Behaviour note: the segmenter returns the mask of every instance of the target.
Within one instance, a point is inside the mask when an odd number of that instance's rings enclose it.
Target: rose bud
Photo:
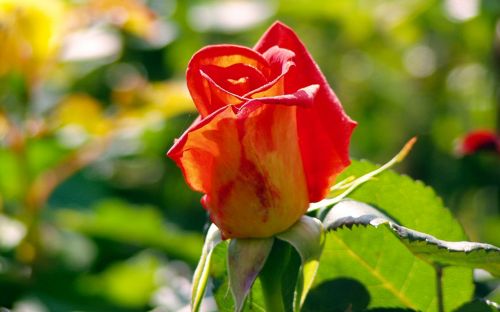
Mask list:
[[[344,112],[342,106],[315,62],[293,30],[278,21],[270,27],[253,49],[235,45],[214,45],[203,48],[192,57],[187,70],[187,82],[189,90],[200,116],[176,142],[167,154],[181,168],[187,182],[192,189],[204,193],[202,203],[210,214],[211,219],[220,229],[224,238],[239,238],[268,237],[285,230],[294,224],[307,210],[309,203],[323,199],[336,177],[350,162],[348,151],[351,134],[356,124]]]
[[[461,139],[457,148],[458,155],[471,155],[476,153],[480,151],[491,151],[496,153],[500,155],[500,138],[493,132],[489,130],[476,130],[467,134]]]

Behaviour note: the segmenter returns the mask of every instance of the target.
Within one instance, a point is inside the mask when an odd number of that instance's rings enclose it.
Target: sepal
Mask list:
[[[322,224],[318,219],[307,216],[303,216],[300,220],[289,229],[277,235],[277,238],[286,242],[293,246],[298,253],[301,259],[301,265],[295,289],[294,302],[294,311],[299,311],[312,285],[319,266],[319,261],[324,245],[325,239],[325,235]]]
[[[215,224],[212,224],[208,230],[200,259],[194,273],[192,285],[191,307],[191,311],[195,312],[199,310],[205,291],[209,274],[210,268],[210,264],[213,251],[218,244],[222,242],[221,235],[220,231]]]
[[[274,238],[232,239],[229,245],[227,267],[229,278],[229,285],[235,304],[235,311],[238,312],[242,310],[246,298],[255,280],[265,264],[273,246]]]
[[[378,168],[358,178],[351,176],[339,182],[330,188],[330,192],[327,198],[315,203],[311,203],[308,209],[308,212],[320,210],[320,214],[327,208],[338,203],[345,198],[358,187],[371,180],[376,176],[403,161],[411,150],[417,139],[413,136],[390,161]]]

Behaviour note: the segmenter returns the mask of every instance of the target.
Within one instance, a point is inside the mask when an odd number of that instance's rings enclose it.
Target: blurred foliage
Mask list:
[[[188,190],[177,167],[163,155],[196,116],[183,80],[185,69],[191,55],[202,46],[214,43],[232,43],[252,46],[273,20],[279,19],[293,27],[308,47],[335,90],[349,115],[359,123],[352,141],[352,157],[384,162],[411,136],[418,135],[420,140],[402,170],[434,187],[464,226],[469,239],[500,245],[500,157],[488,151],[459,158],[455,152],[456,141],[473,129],[499,129],[500,27],[500,3],[496,0],[414,0],[404,1],[382,0],[334,1],[195,0],[191,1],[161,0],[73,0],[0,0],[0,306],[17,311],[144,311],[177,311],[188,304],[190,273],[201,250],[202,232],[208,219],[199,202],[200,195]],[[493,282],[478,282],[477,293],[490,299],[499,298]]]

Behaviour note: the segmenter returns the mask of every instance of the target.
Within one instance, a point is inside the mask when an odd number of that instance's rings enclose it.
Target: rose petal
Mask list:
[[[264,53],[263,56],[268,62],[271,70],[271,75],[275,78],[260,87],[243,96],[246,98],[256,98],[265,97],[284,94],[284,79],[292,67],[295,66],[293,59],[295,55],[292,51],[274,46]]]
[[[461,143],[458,148],[459,154],[466,155],[471,155],[479,151],[485,150],[496,151],[500,156],[500,137],[494,132],[492,130],[480,129],[481,130],[476,130],[469,133],[462,139]]]
[[[201,70],[215,83],[223,89],[229,91],[230,93],[242,96],[247,93],[258,88],[267,83],[267,78],[257,69],[251,66],[237,63],[228,67],[221,67],[213,65],[209,65],[203,66]]]
[[[291,106],[310,107],[314,104],[316,95],[319,89],[319,85],[315,84],[302,88],[291,94],[277,95],[279,96],[263,97],[250,100],[243,105],[242,105],[240,109],[243,109],[247,106],[255,102],[258,102],[266,104],[283,105]]]
[[[234,122],[235,114],[231,107],[224,107],[214,112],[205,118],[198,117],[193,123],[174,144],[167,153],[167,156],[174,160],[181,169],[187,183],[193,190],[205,193],[210,193],[212,185],[211,180],[213,175],[215,158],[229,163],[228,167],[232,166],[230,163],[238,162],[241,153],[239,144],[233,144],[238,141],[237,133],[234,133]],[[223,144],[225,148],[223,152],[220,148]],[[224,153],[225,157],[217,157]],[[226,145],[223,141],[227,141]]]
[[[203,68],[209,65],[227,68],[236,64],[243,64],[254,68],[264,75],[269,80],[270,72],[269,65],[264,57],[252,49],[241,46],[231,45],[212,45],[204,48],[197,52],[192,58],[189,63],[186,75],[188,87],[194,102],[201,116],[204,117],[224,106],[239,102],[238,96],[228,90],[226,90],[215,81],[203,72]]]
[[[308,204],[307,188],[299,148],[296,127],[296,106],[274,105],[266,105],[254,100],[236,113],[232,107],[222,108],[194,124],[178,141],[168,154],[181,168],[190,186],[195,190],[206,193],[203,203],[210,213],[212,221],[221,229],[225,238],[244,237],[267,237],[286,229],[298,220],[306,211]]]
[[[288,67],[290,63],[293,63],[293,58],[295,57],[295,53],[293,51],[277,46],[273,46],[267,50],[263,53],[263,57],[267,60],[272,71],[276,76],[280,75],[284,70],[285,72],[285,67]]]
[[[315,62],[293,30],[278,21],[266,32],[254,48],[258,52],[264,54],[275,46],[295,52],[293,73],[288,74],[285,80],[285,94],[290,93],[309,85],[316,84],[320,86],[312,108],[297,108],[297,117],[299,142],[306,175],[310,201],[314,202],[322,199],[335,178],[350,163],[348,151],[351,134],[356,125],[345,113],[339,101]]]

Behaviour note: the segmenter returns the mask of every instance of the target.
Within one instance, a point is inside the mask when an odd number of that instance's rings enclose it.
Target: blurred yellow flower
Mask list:
[[[113,89],[113,100],[118,106],[117,121],[120,127],[126,127],[131,125],[140,126],[149,126],[182,113],[189,112],[194,112],[195,108],[190,99],[188,90],[183,82],[157,82],[139,85],[133,89],[127,90]]]
[[[4,139],[6,136],[9,130],[9,122],[4,112],[0,111],[0,141]]]
[[[196,112],[195,107],[190,99],[189,93],[184,82],[163,82],[151,83],[145,91],[144,94],[145,102],[147,102],[162,114],[165,118],[169,118],[181,113],[188,112]]]
[[[89,0],[86,8],[89,9],[91,18],[96,18],[107,21],[133,34],[147,39],[154,35],[154,28],[157,17],[153,11],[141,1],[137,0]]]
[[[0,0],[0,77],[4,76],[10,73],[20,73],[26,78],[28,82],[33,83],[40,77],[53,61],[56,56],[60,43],[65,21],[64,18],[66,8],[63,1],[57,0],[46,0],[42,1],[36,0]]]
[[[86,94],[72,94],[61,101],[57,107],[52,117],[52,124],[66,130],[69,128],[76,130],[86,135],[104,135],[111,129],[110,120],[106,117],[101,105],[97,100]]]

